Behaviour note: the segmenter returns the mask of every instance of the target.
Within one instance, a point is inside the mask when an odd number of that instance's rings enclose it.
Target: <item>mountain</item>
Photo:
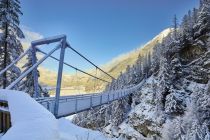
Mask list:
[[[120,73],[121,72],[125,72],[127,65],[131,65],[135,64],[135,63],[138,58],[139,54],[143,56],[144,55],[148,53],[153,51],[153,47],[157,44],[162,42],[163,38],[167,36],[170,33],[171,29],[170,28],[163,30],[161,33],[156,36],[150,41],[144,45],[132,51],[125,54],[123,54],[115,58],[110,62],[109,62],[103,66],[102,67],[108,72],[115,77],[118,77]]]
[[[115,58],[110,62],[100,67],[111,75],[116,78],[119,76],[120,72],[125,72],[127,65],[131,65],[135,64],[136,61],[139,55],[139,54],[143,55],[149,52],[152,52],[153,48],[157,43],[161,43],[164,37],[168,35],[169,34],[171,29],[166,29],[163,31],[146,44],[132,51],[125,54],[123,54]],[[61,92],[66,95],[67,94],[72,94],[76,92],[89,92],[100,91],[104,90],[107,83],[102,82],[98,80],[93,79],[88,76],[79,73],[76,75],[64,74],[63,77],[62,86],[63,90]],[[39,80],[41,84],[47,87],[55,87],[56,81],[56,77],[57,73],[55,72],[42,67],[39,68],[40,73],[40,77]],[[98,72],[98,76],[107,80],[110,81],[110,78],[103,74]],[[95,70],[89,70],[89,73],[95,75]],[[54,94],[54,90],[50,93]]]
[[[198,9],[194,8],[192,14],[190,10],[184,17],[178,28],[174,28],[162,41],[162,43],[158,43],[153,47],[153,52],[137,58],[136,62],[132,67],[128,67],[125,72],[121,74],[117,79],[112,81],[106,88],[107,92],[117,90],[123,90],[133,86],[140,84],[144,78],[146,82],[138,89],[124,98],[112,102],[108,104],[85,111],[76,115],[73,121],[76,124],[83,127],[95,130],[100,130],[109,137],[125,140],[210,140],[210,0],[201,0],[201,3]]]

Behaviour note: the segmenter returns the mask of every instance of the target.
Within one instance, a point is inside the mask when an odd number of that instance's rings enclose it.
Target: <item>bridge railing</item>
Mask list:
[[[112,102],[112,101],[120,99],[133,93],[138,89],[142,87],[146,80],[144,78],[139,84],[129,88],[125,89],[118,90],[105,92],[97,93],[94,94],[78,95],[64,96],[60,97],[59,102],[59,109],[57,117],[58,118],[67,116],[84,111],[105,104]],[[50,97],[45,99],[37,100],[37,101],[50,111],[52,112],[55,99],[54,97]]]

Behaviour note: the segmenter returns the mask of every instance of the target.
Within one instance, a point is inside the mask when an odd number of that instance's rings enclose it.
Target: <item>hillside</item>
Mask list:
[[[138,58],[134,66],[129,68],[115,80],[107,86],[106,91],[123,90],[138,84],[144,79],[146,80],[143,86],[135,91],[127,97],[94,109],[80,113],[74,118],[74,123],[80,126],[96,130],[100,130],[110,137],[119,138],[125,140],[210,140],[210,0],[204,0],[200,5],[198,9],[194,8],[192,14],[187,13],[178,27],[173,29],[171,33],[163,39],[162,43],[155,45],[152,55],[148,55]]]
[[[138,58],[139,54],[143,56],[149,52],[151,52],[153,51],[153,47],[158,43],[161,43],[164,37],[165,37],[170,33],[170,29],[165,29],[165,30],[160,33],[160,34],[155,37],[150,41],[144,45],[132,51],[125,54],[123,54],[115,58],[110,62],[109,62],[103,66],[102,66],[103,68],[114,76],[117,77],[119,76],[120,72],[125,72],[127,65],[131,65],[135,64],[135,63]]]

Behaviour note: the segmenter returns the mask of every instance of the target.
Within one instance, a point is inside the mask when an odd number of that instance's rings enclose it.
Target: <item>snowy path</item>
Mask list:
[[[17,91],[5,90],[0,90],[0,100],[8,100],[9,110],[11,114],[11,118],[12,126],[7,132],[4,136],[2,136],[1,140],[57,140],[76,140],[81,139],[81,140],[85,139],[92,140],[98,139],[96,140],[108,140],[99,132],[90,130],[78,127],[71,123],[70,121],[63,118],[59,120],[56,119],[50,112],[28,95],[26,93]]]

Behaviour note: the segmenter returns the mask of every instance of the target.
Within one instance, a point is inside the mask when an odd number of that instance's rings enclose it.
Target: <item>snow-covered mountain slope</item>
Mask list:
[[[128,67],[124,73],[121,73],[119,77],[107,86],[106,90],[111,91],[121,89],[138,84],[145,77],[147,80],[146,84],[141,88],[135,91],[131,96],[91,110],[78,114],[74,119],[74,123],[83,127],[100,130],[111,137],[120,137],[126,140],[206,140],[210,140],[210,56],[210,47],[209,43],[210,39],[210,0],[203,0],[199,8],[200,9],[194,9],[192,14],[186,14],[178,29],[174,28],[163,40],[162,43],[158,43],[153,47],[153,51],[140,57],[132,67]],[[86,117],[86,121],[81,121],[81,119]]]
[[[202,92],[200,92],[208,87],[204,84],[199,84],[194,82],[190,82],[186,89],[193,93],[190,95],[185,95],[186,97],[180,96],[177,90],[174,94],[173,98],[178,98],[176,99],[166,99],[165,109],[163,112],[160,102],[158,102],[158,91],[160,91],[159,82],[155,77],[151,76],[147,81],[147,82],[132,98],[133,102],[131,111],[126,115],[128,115],[127,119],[122,122],[118,127],[117,136],[122,135],[128,139],[131,137],[137,139],[142,139],[149,140],[156,136],[154,135],[160,136],[159,140],[160,139],[168,140],[175,139],[179,139],[180,135],[182,135],[188,139],[193,140],[193,137],[199,133],[198,135],[203,138],[208,137],[209,134],[208,129],[205,124],[200,124],[197,121],[198,113],[196,113],[197,109],[195,109],[195,105],[191,102],[195,96],[201,96]],[[185,105],[184,114],[176,110],[182,110],[181,103],[178,102],[185,102],[186,107]],[[200,134],[196,129],[202,129],[205,131]],[[209,96],[204,96],[207,98],[206,103],[210,101]],[[172,111],[176,111],[173,113],[182,114],[181,116],[172,113]],[[205,102],[201,103],[205,105]],[[107,128],[104,129],[107,131]],[[184,136],[186,134],[188,136]],[[185,91],[178,91],[183,92]]]
[[[189,140],[209,140],[210,136],[209,127],[210,129],[210,83],[209,79],[210,71],[209,63],[210,57],[210,52],[208,51],[187,65],[179,65],[174,62],[176,59],[172,61],[173,66],[166,64],[165,60],[161,60],[160,68],[157,72],[153,72],[147,80],[143,87],[135,92],[129,97],[89,111],[81,113],[74,119],[74,123],[83,127],[94,129],[99,129],[105,133],[110,137],[122,137],[126,140],[134,139],[139,140],[151,140],[155,139],[166,140],[176,140],[181,138]],[[120,82],[114,82],[112,88],[120,88],[125,85]],[[138,71],[131,71],[131,81],[135,83],[136,78],[134,73]],[[82,122],[83,118],[88,118],[83,121]],[[129,74],[128,71],[125,75]],[[130,79],[125,79],[126,81]]]
[[[166,36],[172,31],[170,30],[172,29],[168,28],[164,30],[156,36],[150,41],[145,44],[146,45],[140,46],[140,47],[125,54],[123,54],[115,58],[110,62],[109,62],[103,66],[102,67],[107,71],[116,77],[118,77],[120,74],[120,72],[125,72],[127,66],[135,64],[137,60],[139,55],[145,56],[144,55],[149,53],[150,51],[151,53],[153,52],[153,48],[159,43],[161,43]]]

